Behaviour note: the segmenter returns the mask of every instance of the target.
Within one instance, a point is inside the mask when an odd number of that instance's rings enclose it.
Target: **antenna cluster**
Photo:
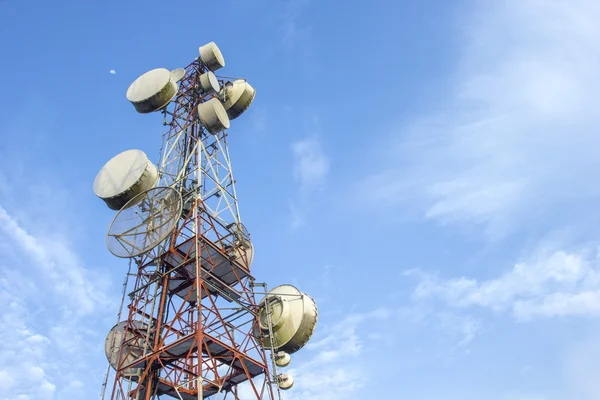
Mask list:
[[[291,285],[280,285],[269,291],[266,284],[257,284],[250,271],[255,252],[249,233],[241,222],[226,138],[231,122],[242,115],[254,101],[256,91],[245,79],[223,80],[214,73],[225,66],[224,57],[216,44],[211,42],[199,48],[199,56],[188,67],[175,69],[157,68],[140,75],[127,89],[126,97],[139,114],[162,113],[169,131],[164,133],[160,159],[155,165],[143,151],[135,149],[123,151],[111,159],[101,168],[94,182],[94,192],[112,210],[118,211],[109,226],[106,240],[109,251],[117,257],[130,259],[136,271],[129,304],[121,310],[129,315],[113,327],[106,337],[106,357],[115,377],[110,399],[153,399],[168,396],[184,400],[207,398],[221,394],[238,400],[238,384],[249,382],[257,399],[275,399],[275,393],[293,387],[294,380],[289,374],[276,372],[290,364],[291,356],[306,344],[314,332],[317,321],[317,306],[312,298]],[[256,378],[264,376],[261,391]],[[258,293],[254,288],[263,286],[264,292]],[[259,303],[256,294],[264,294]]]

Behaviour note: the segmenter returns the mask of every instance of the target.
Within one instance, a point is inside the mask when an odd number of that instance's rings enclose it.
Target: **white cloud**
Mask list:
[[[542,317],[583,316],[600,316],[600,261],[596,251],[567,252],[563,251],[552,251],[545,249],[539,251],[531,260],[517,263],[510,270],[498,278],[480,281],[476,279],[463,277],[444,280],[434,275],[420,274],[421,280],[413,292],[413,298],[417,301],[439,300],[448,305],[455,308],[481,307],[501,312],[509,309],[519,321]]]
[[[290,400],[303,399],[326,400],[350,400],[358,397],[357,391],[364,386],[368,379],[373,373],[367,366],[364,360],[362,327],[377,323],[390,317],[392,313],[385,309],[378,309],[367,313],[351,314],[333,326],[326,329],[327,334],[320,338],[314,338],[301,351],[303,358],[302,363],[294,362],[295,355],[289,368],[278,372],[289,372],[295,380],[294,388],[286,394],[286,398]]]
[[[284,4],[284,9],[280,16],[280,24],[279,29],[281,43],[288,52],[300,50],[305,55],[310,54],[311,27],[302,23],[300,16],[309,3],[309,0],[287,0]]]
[[[458,337],[458,342],[452,347],[456,348],[466,346],[471,343],[477,334],[481,331],[482,327],[481,322],[472,317],[459,315],[454,313],[442,312],[436,312],[434,315],[438,329],[451,340],[456,340]]]
[[[19,395],[28,396],[33,396],[38,399],[51,399],[55,388],[55,383],[47,376],[47,372],[53,368],[49,357],[50,341],[45,337],[34,331],[23,300],[15,289],[19,287],[18,282],[10,281],[3,276],[0,280],[0,303],[10,305],[3,308],[0,320],[0,338],[0,364],[2,368],[0,375],[1,399],[14,398]],[[21,274],[21,278],[26,279]]]
[[[304,226],[305,222],[297,207],[294,203],[290,203],[290,216],[291,222],[290,222],[292,229],[300,228],[300,227]]]
[[[82,267],[78,256],[70,249],[66,243],[54,236],[50,242],[34,237],[26,231],[0,205],[0,231],[25,253],[30,255],[34,262],[32,266],[34,271],[41,273],[47,278],[46,285],[50,285],[53,291],[61,296],[70,303],[63,305],[79,315],[87,315],[107,305],[109,301],[102,290],[98,290],[97,284],[103,284],[97,281],[97,276]],[[90,282],[96,283],[92,286]]]
[[[110,74],[115,75],[116,73],[117,72],[113,69],[111,69],[110,72]]]
[[[306,222],[304,216],[311,205],[309,200],[314,192],[323,188],[328,176],[330,167],[330,161],[324,151],[320,140],[315,136],[310,136],[292,143],[291,149],[293,154],[293,174],[297,187],[297,198],[290,202],[290,211],[289,215],[291,228],[296,229],[304,226]],[[314,116],[314,123],[318,127],[318,118]]]
[[[292,148],[294,159],[294,167],[293,172],[295,178],[300,185],[300,190],[309,192],[321,186],[324,182],[329,171],[329,160],[322,148],[321,142],[315,137],[309,137],[293,143]]]
[[[536,216],[561,202],[563,207],[574,199],[599,198],[600,186],[591,184],[600,178],[600,137],[596,133],[600,120],[595,104],[600,82],[600,27],[596,22],[600,17],[600,3],[593,1],[568,1],[512,0],[494,3],[482,2],[476,15],[462,27],[467,40],[448,96],[442,103],[440,109],[413,122],[403,133],[389,155],[391,159],[383,171],[369,177],[364,184],[375,189],[369,192],[370,199],[380,204],[397,205],[403,202],[418,204],[425,216],[444,223],[460,221],[483,223],[490,235],[501,235],[516,221]]]
[[[298,352],[291,355],[292,359],[291,364],[287,367],[277,369],[278,374],[286,373],[292,376],[294,380],[294,386],[288,391],[282,391],[282,398],[286,400],[347,400],[358,399],[358,390],[364,386],[369,378],[373,373],[368,367],[364,360],[363,339],[368,339],[369,334],[361,332],[363,328],[378,323],[391,317],[392,313],[385,309],[377,309],[370,312],[349,314],[344,318],[330,326],[317,325],[317,332],[305,347]],[[239,399],[246,400],[256,398],[247,382],[239,386]],[[260,376],[257,380],[257,386],[262,382]]]
[[[85,268],[82,261],[67,241],[57,233],[49,235],[46,231],[38,231],[45,223],[41,220],[36,221],[37,225],[26,227],[0,205],[0,239],[3,243],[2,258],[0,262],[0,304],[6,304],[0,316],[0,385],[3,389],[0,399],[50,399],[67,397],[76,398],[84,397],[84,390],[91,385],[100,386],[99,374],[94,364],[102,355],[100,351],[105,333],[97,329],[97,322],[115,318],[116,306],[108,295],[108,277]],[[77,379],[85,381],[87,385],[69,385]],[[88,371],[83,379],[80,371]]]

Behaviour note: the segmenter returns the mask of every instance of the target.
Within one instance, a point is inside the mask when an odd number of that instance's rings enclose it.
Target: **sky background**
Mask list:
[[[242,218],[256,246],[253,275],[272,286],[289,282],[316,298],[320,322],[310,343],[294,357],[289,371],[297,382],[285,399],[538,400],[597,400],[600,396],[600,322],[600,208],[600,114],[597,107],[600,84],[600,2],[591,0],[435,1],[226,0],[222,1],[0,1],[0,73],[5,95],[0,97],[0,349],[0,400],[98,399],[107,365],[103,347],[106,333],[115,324],[127,262],[113,257],[105,247],[105,234],[113,214],[92,192],[93,177],[107,160],[125,149],[142,148],[156,163],[162,134],[161,116],[137,114],[124,95],[134,78],[153,67],[182,68],[196,57],[199,45],[215,40],[227,61],[222,74],[245,77],[258,90],[249,112],[232,122],[229,142]]]

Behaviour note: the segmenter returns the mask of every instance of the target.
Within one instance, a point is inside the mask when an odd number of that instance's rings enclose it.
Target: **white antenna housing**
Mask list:
[[[212,71],[208,71],[200,76],[200,85],[204,95],[207,95],[217,93],[220,91],[220,85],[215,75]]]
[[[197,108],[200,120],[206,129],[212,134],[216,134],[230,127],[230,122],[226,111],[220,101],[216,98],[211,98],[211,99],[198,105]]]
[[[132,149],[123,152],[115,156],[104,165],[97,175],[95,179],[93,188],[96,195],[104,201],[111,210],[119,210],[127,203],[138,194],[153,187],[158,181],[159,176],[157,167],[152,164],[144,152],[140,150]],[[133,203],[127,206],[133,206]]]
[[[275,358],[275,362],[278,367],[287,367],[291,362],[291,357],[288,353],[281,351],[280,351],[276,353]]]
[[[291,285],[281,285],[271,290],[259,304],[259,321],[258,326],[255,330],[255,336],[262,336],[265,347],[282,351],[291,354],[302,348],[310,339],[315,329],[317,321],[317,306],[312,298]],[[270,338],[269,327],[269,321],[266,306],[267,300],[271,316],[270,320],[273,334]]]
[[[223,88],[224,92],[224,106],[227,111],[228,117],[232,120],[238,117],[248,109],[254,98],[256,92],[254,88],[244,80],[239,79],[231,83],[229,83]]]
[[[149,113],[160,110],[167,106],[172,100],[178,92],[178,86],[170,71],[164,68],[158,68],[147,72],[136,79],[129,87],[126,94],[127,99],[131,102],[136,110],[140,113]]]
[[[249,269],[253,261],[254,255],[254,248],[251,242],[248,241],[237,246],[236,245],[234,252],[236,260],[243,266]]]
[[[201,60],[208,69],[213,72],[225,66],[225,61],[219,48],[213,41],[209,43],[199,47],[199,52]]]
[[[294,382],[293,377],[289,374],[286,373],[278,375],[277,379],[279,388],[283,390],[287,390],[291,388],[294,384]]]
[[[136,335],[133,331],[128,331],[126,339],[124,338],[127,321],[122,321],[113,327],[107,335],[105,342],[105,354],[110,365],[114,370],[118,370],[119,365],[126,366],[131,363],[136,359],[142,356],[145,345],[145,338],[148,326],[138,321],[133,321],[133,326],[140,332]],[[128,368],[120,372],[122,376],[133,381],[137,381],[143,372],[143,368]]]
[[[184,68],[179,68],[175,69],[170,72],[171,76],[175,82],[179,82],[181,80],[185,77],[186,72]]]

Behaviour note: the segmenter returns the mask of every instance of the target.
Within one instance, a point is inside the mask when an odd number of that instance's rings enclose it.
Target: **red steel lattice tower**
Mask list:
[[[114,209],[120,209],[109,229],[107,242],[112,254],[131,260],[130,269],[133,282],[128,283],[120,321],[107,337],[107,356],[113,366],[104,384],[102,397],[114,400],[172,398],[186,400],[210,398],[245,399],[275,399],[279,397],[274,358],[263,347],[262,339],[257,335],[258,311],[254,280],[250,268],[254,250],[248,233],[241,223],[228,149],[225,129],[252,101],[255,91],[243,81],[214,80],[211,65],[223,61],[217,47],[213,46],[207,59],[199,57],[184,69],[171,71],[168,78],[161,80],[161,71],[152,70],[145,79],[155,85],[151,95],[135,93],[131,86],[127,96],[139,112],[162,111],[167,129],[164,134],[158,168],[146,161],[140,177],[112,193],[95,183],[96,193]],[[234,85],[240,86],[241,98],[223,98],[222,93],[234,93]],[[232,103],[238,100],[238,115]],[[122,166],[114,170],[124,174]],[[158,104],[166,99],[168,105]]]

